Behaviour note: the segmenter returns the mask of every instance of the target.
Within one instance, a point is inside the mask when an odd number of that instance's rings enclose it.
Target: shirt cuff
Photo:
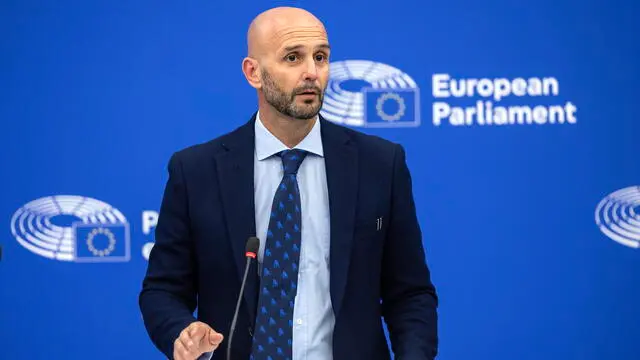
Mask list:
[[[213,355],[213,351],[211,352],[206,352],[201,355],[198,359],[199,360],[209,360],[211,359]]]

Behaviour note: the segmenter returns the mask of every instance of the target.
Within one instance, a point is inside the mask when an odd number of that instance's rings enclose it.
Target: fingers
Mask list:
[[[194,322],[182,331],[174,343],[174,358],[177,360],[193,360],[198,358],[205,351],[200,349],[200,341],[206,332],[206,328],[201,327],[202,323]]]
[[[189,352],[182,341],[179,337],[174,343],[174,357],[173,355],[174,360],[192,360],[196,358],[195,356],[189,353]]]
[[[209,327],[207,326],[204,333],[204,336],[200,338],[200,348],[205,352],[210,352],[216,350],[220,344],[223,340],[222,334],[218,333]]]
[[[222,334],[216,332],[206,324],[201,322],[194,322],[182,331],[174,343],[174,359],[179,360],[192,360],[196,359],[206,352],[210,352],[214,350],[219,346],[223,339]]]
[[[189,336],[192,339],[196,342],[198,342],[207,334],[210,329],[211,328],[207,325],[203,323],[199,322],[194,322],[196,323],[193,323],[186,329]]]
[[[210,345],[215,347],[214,349],[218,347],[223,340],[224,339],[223,335],[212,330],[210,331],[209,332],[209,343]]]

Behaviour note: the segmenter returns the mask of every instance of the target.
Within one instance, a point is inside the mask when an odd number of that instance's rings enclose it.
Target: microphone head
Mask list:
[[[248,254],[253,254],[254,258],[259,249],[260,244],[260,240],[256,237],[251,237],[247,240],[246,247],[246,252],[248,257],[250,255]]]

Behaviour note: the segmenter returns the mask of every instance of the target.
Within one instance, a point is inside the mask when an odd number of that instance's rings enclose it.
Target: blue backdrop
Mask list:
[[[332,47],[333,102],[323,110],[336,121],[405,145],[429,262],[440,298],[440,359],[639,359],[640,307],[640,172],[637,86],[640,82],[640,7],[634,1],[420,1],[230,1],[5,1],[0,2],[0,153],[2,177],[0,211],[3,257],[0,263],[0,359],[161,359],[143,328],[137,301],[165,181],[167,160],[174,151],[215,137],[244,123],[256,109],[255,94],[240,72],[247,26],[257,13],[275,5],[301,5],[325,21]]]

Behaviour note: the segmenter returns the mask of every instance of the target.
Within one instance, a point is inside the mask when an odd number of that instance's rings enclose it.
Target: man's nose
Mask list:
[[[306,62],[306,67],[303,76],[303,80],[308,81],[314,81],[316,80],[318,76],[318,72],[317,65],[313,58],[312,58],[307,61]]]

